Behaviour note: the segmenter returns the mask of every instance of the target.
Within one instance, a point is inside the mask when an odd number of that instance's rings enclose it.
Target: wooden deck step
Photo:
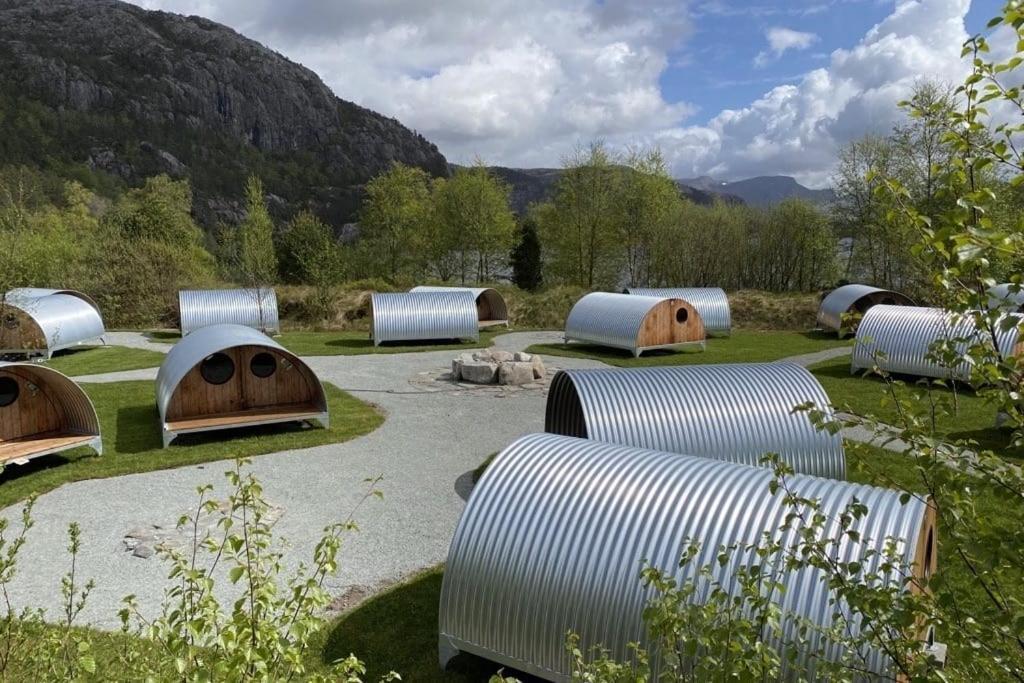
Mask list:
[[[275,406],[271,408],[255,409],[220,414],[178,419],[167,423],[167,429],[176,432],[184,432],[196,430],[204,430],[220,427],[237,427],[268,422],[299,421],[318,417],[323,413],[314,404],[300,404],[292,406]]]
[[[51,431],[4,441],[0,441],[0,462],[8,462],[23,459],[27,459],[39,455],[61,451],[80,446],[88,445],[95,437],[88,435],[75,434],[68,432]]]

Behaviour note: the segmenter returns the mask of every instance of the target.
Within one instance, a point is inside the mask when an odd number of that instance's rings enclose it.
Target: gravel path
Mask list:
[[[542,430],[545,396],[539,389],[497,394],[493,389],[426,391],[409,381],[448,368],[453,352],[447,351],[383,355],[312,357],[306,359],[321,378],[380,406],[388,416],[383,426],[371,434],[349,442],[255,457],[251,470],[262,480],[268,500],[284,508],[276,531],[291,542],[285,563],[291,566],[308,559],[324,525],[344,519],[364,493],[367,478],[383,475],[384,501],[368,501],[356,517],[362,530],[348,539],[343,549],[342,568],[329,587],[338,595],[353,586],[375,587],[398,579],[411,572],[442,562],[469,489],[468,474],[488,456],[521,435]],[[59,578],[67,568],[66,529],[71,520],[80,523],[84,548],[79,560],[80,577],[95,577],[98,584],[82,617],[85,622],[108,628],[117,627],[116,614],[122,596],[136,594],[145,613],[154,615],[161,601],[167,569],[157,558],[141,559],[124,550],[123,537],[135,528],[154,524],[169,528],[194,504],[196,487],[211,482],[224,492],[222,472],[231,466],[225,461],[198,466],[68,484],[39,498],[34,514],[37,522],[19,560],[22,571],[11,587],[14,604],[45,607],[50,615],[59,612]],[[82,381],[112,381],[156,376],[153,369],[77,378]],[[514,340],[501,340],[504,348],[523,347],[547,339],[547,333],[517,333]],[[597,361],[552,357],[550,368],[601,366]],[[17,508],[9,508],[0,514],[14,519]]]
[[[109,331],[103,336],[107,345],[129,347],[155,351],[166,354],[173,345],[164,343],[152,342],[144,333],[133,331]]]
[[[521,435],[542,430],[546,395],[540,390],[461,389],[445,383],[430,387],[431,378],[448,368],[453,352],[449,350],[420,353],[313,357],[305,359],[322,379],[378,405],[388,416],[381,429],[350,442],[254,457],[250,469],[262,480],[267,498],[284,509],[275,530],[290,542],[284,563],[291,568],[309,558],[324,526],[345,518],[366,492],[365,479],[383,475],[384,501],[370,500],[356,514],[361,531],[345,541],[340,571],[328,586],[336,596],[353,587],[372,590],[420,569],[442,562],[470,487],[469,474],[488,456]],[[78,563],[81,578],[95,577],[98,584],[82,617],[84,622],[111,629],[117,626],[116,613],[122,596],[135,594],[145,614],[155,615],[161,601],[168,568],[158,558],[137,558],[124,549],[123,537],[135,528],[159,525],[168,530],[195,504],[195,487],[212,482],[218,495],[224,494],[223,472],[231,466],[227,461],[197,466],[68,484],[39,498],[35,511],[36,524],[20,557],[21,572],[10,588],[14,605],[44,607],[52,615],[59,611],[59,580],[67,567],[66,528],[72,520],[80,523],[84,548]],[[562,341],[560,332],[517,332],[497,337],[495,347],[518,351],[532,344]],[[155,378],[156,368],[76,378],[86,383]],[[586,359],[546,357],[549,368],[603,367],[602,363]],[[168,349],[131,333],[116,333],[118,344]],[[808,364],[840,355],[849,349],[834,349],[793,359]],[[16,506],[0,514],[15,519]]]
[[[828,360],[845,356],[850,355],[852,351],[852,346],[845,346],[788,357],[785,360],[807,367]]]

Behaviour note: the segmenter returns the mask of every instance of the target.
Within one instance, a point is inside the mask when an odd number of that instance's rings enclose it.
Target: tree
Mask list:
[[[678,187],[669,174],[659,149],[633,150],[627,157],[621,183],[618,188],[620,195],[615,203],[619,209],[617,217],[619,239],[623,248],[627,279],[630,285],[648,285],[651,281],[651,264],[655,235],[662,231],[668,223],[677,217],[683,203]]]
[[[542,272],[542,258],[541,245],[538,235],[536,221],[530,216],[520,222],[518,230],[518,241],[511,254],[512,276],[513,283],[522,289],[533,291],[538,290],[543,281]]]
[[[235,276],[248,287],[255,288],[266,286],[276,281],[278,264],[273,241],[274,225],[267,208],[262,181],[256,176],[250,176],[245,187],[246,217],[236,230],[235,246],[237,250],[234,256]]]
[[[552,201],[536,207],[534,214],[547,255],[545,279],[551,282],[576,285],[590,289],[617,286],[620,277],[622,253],[619,241],[617,196],[622,179],[622,169],[615,164],[611,155],[602,142],[595,142],[585,149],[578,149],[563,160],[563,172],[557,184]]]
[[[345,264],[343,250],[335,238],[330,228],[309,211],[302,211],[289,223],[282,238],[283,253],[294,268],[291,275],[301,282],[314,287],[313,307],[315,315],[322,318],[329,314],[335,293],[345,274]]]
[[[465,284],[470,276],[471,261],[476,261],[473,275],[477,281],[488,281],[495,275],[495,269],[504,265],[513,242],[516,221],[509,206],[510,187],[493,175],[479,160],[471,168],[457,168],[452,177],[436,185],[434,193],[435,213],[434,219],[438,224],[437,246],[442,251],[455,251],[458,255],[458,268],[462,283]]]
[[[430,247],[426,238],[431,205],[430,198],[431,185],[429,176],[424,170],[395,162],[388,171],[376,177],[368,183],[360,223],[362,246],[365,252],[367,270],[374,276],[384,275],[394,282],[401,276],[417,276],[422,269],[425,251]]]

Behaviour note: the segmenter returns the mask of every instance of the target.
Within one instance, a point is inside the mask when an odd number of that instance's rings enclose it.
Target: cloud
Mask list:
[[[493,163],[553,165],[580,140],[651,134],[684,121],[695,109],[685,102],[668,102],[662,95],[659,79],[692,29],[686,4],[677,0],[652,0],[640,4],[627,0],[433,0],[393,0],[387,3],[376,0],[135,0],[144,6],[204,16],[227,24],[316,71],[339,96],[394,117],[431,139],[453,161],[469,161],[478,156]]]
[[[659,145],[677,177],[709,174],[731,179],[763,174],[788,174],[816,187],[827,183],[839,146],[866,133],[888,131],[901,115],[895,103],[908,95],[919,78],[937,77],[957,83],[965,74],[959,46],[968,37],[963,24],[970,0],[897,0],[891,13],[849,48],[833,50],[812,70],[769,89],[744,107],[711,113],[701,125],[690,124],[694,106],[665,99],[660,80],[682,52],[694,17],[722,16],[741,9],[765,16],[794,14],[785,8],[729,5],[725,0],[706,1],[691,9],[677,0],[489,0],[389,0],[291,0],[135,0],[145,6],[202,15],[227,24],[315,70],[338,95],[397,118],[433,141],[453,161],[471,161],[476,155],[491,163],[513,166],[552,166],[578,143],[601,137],[613,146]],[[769,57],[814,45],[816,36],[777,26],[766,33]],[[754,82],[757,76],[722,73],[723,80]]]
[[[970,0],[900,0],[891,15],[868,31],[854,47],[832,51],[827,66],[810,71],[796,83],[774,87],[746,107],[721,111],[705,124],[664,131],[650,140],[660,145],[679,176],[709,174],[729,179],[764,174],[789,174],[812,186],[827,184],[840,146],[869,132],[887,132],[903,116],[895,103],[907,97],[920,79],[937,77],[956,83],[965,76],[967,66],[960,56],[960,46],[968,36],[963,24]]]
[[[770,50],[758,53],[754,60],[754,65],[761,68],[774,60],[779,58],[788,50],[804,50],[819,41],[819,37],[814,33],[798,31],[783,27],[771,27],[766,32],[766,37]]]

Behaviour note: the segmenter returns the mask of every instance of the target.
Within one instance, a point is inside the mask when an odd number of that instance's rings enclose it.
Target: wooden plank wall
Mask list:
[[[33,392],[28,385],[33,379],[10,370],[0,370],[0,377],[11,377],[19,383],[19,397],[13,404],[0,408],[0,442],[62,429],[64,421],[64,414],[63,410],[49,395],[44,386],[40,386]]]
[[[314,402],[317,393],[297,367],[284,368],[286,357],[275,350],[257,346],[243,346],[224,351],[235,362],[235,375],[223,385],[212,385],[202,378],[199,365],[195,366],[182,380],[168,405],[166,420],[170,421],[199,416],[238,412],[253,409],[309,403]],[[262,352],[269,352],[277,361],[277,371],[268,378],[261,379],[251,373],[249,364],[253,356]]]
[[[8,305],[1,305],[0,310],[0,349],[46,349],[46,341],[41,329],[28,313],[18,308]]]
[[[699,315],[692,305],[681,299],[667,299],[662,301],[648,313],[638,335],[637,347],[650,347],[702,341],[706,336],[703,323]],[[679,310],[686,311],[686,322],[678,322],[676,315]]]

